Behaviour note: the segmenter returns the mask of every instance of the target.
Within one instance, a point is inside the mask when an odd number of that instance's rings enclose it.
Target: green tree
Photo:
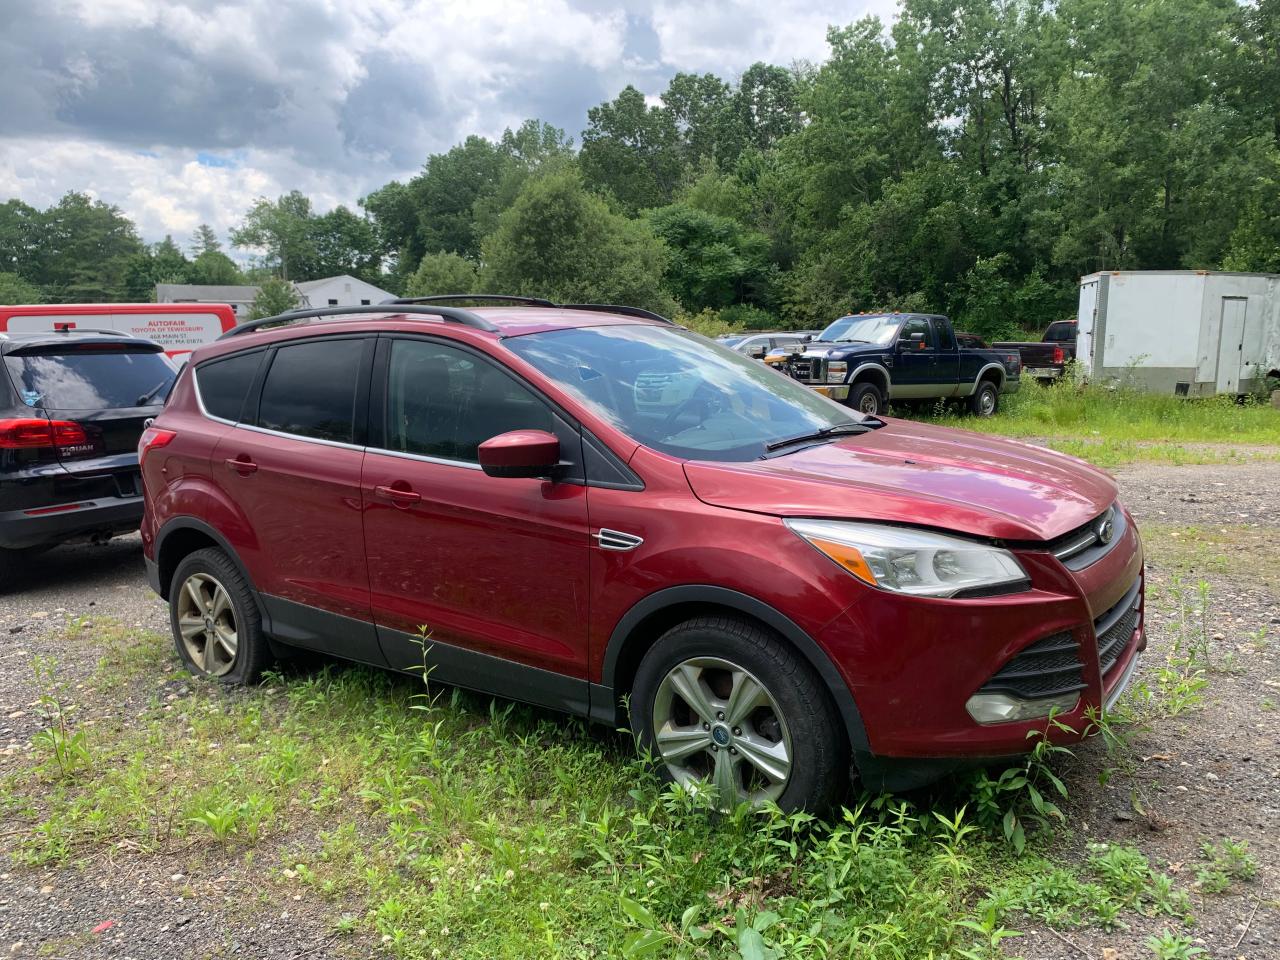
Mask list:
[[[677,73],[671,80],[662,96],[663,105],[669,112],[678,134],[681,162],[688,166],[696,165],[705,159],[714,160],[720,157],[727,145],[725,140],[732,132],[733,115],[730,85],[711,73],[701,74]]]
[[[240,269],[230,257],[218,250],[207,250],[195,257],[188,269],[187,274],[190,283],[212,285],[236,285],[242,283],[243,279]]]
[[[593,189],[612,195],[631,214],[669,202],[679,182],[681,167],[678,132],[671,111],[664,107],[647,105],[643,94],[633,86],[627,86],[614,100],[590,109],[579,158],[585,182]]]
[[[375,224],[369,219],[356,214],[344,206],[338,206],[333,210],[311,220],[311,242],[316,258],[311,268],[312,274],[305,279],[345,274],[349,274],[371,282],[376,282],[381,272],[381,254]]]
[[[197,258],[204,254],[221,252],[221,244],[216,233],[210,225],[201,223],[193,234],[191,245],[191,251],[193,258]]]
[[[41,302],[40,291],[36,286],[28,282],[18,275],[10,272],[0,272],[0,304],[37,304]]]
[[[239,227],[231,231],[231,241],[237,247],[261,250],[265,264],[285,279],[300,280],[324,276],[316,271],[318,261],[313,228],[314,217],[310,200],[299,191],[294,190],[273,201],[263,198],[256,200]]]
[[[478,293],[476,265],[455,253],[441,252],[424,256],[408,281],[405,290],[407,296],[426,296],[456,293]]]
[[[669,254],[665,277],[668,287],[686,310],[696,312],[706,308],[719,309],[740,303],[768,304],[771,300],[768,238],[727,217],[715,215],[685,204],[676,204],[650,211],[647,218],[659,238],[666,244]]]
[[[7,272],[30,278],[36,278],[42,270],[41,257],[44,253],[44,218],[42,212],[17,199],[12,199],[0,205],[0,272]]]
[[[254,320],[277,315],[299,307],[300,299],[292,283],[277,277],[271,277],[263,282],[251,307],[248,319]]]
[[[22,271],[23,278],[40,286],[46,300],[52,302],[87,302],[119,300],[124,295],[125,275],[132,257],[144,249],[133,224],[117,207],[95,200],[83,193],[70,192],[41,214],[39,234],[39,248],[34,271]]]
[[[667,251],[646,223],[632,220],[611,211],[607,203],[587,190],[579,173],[570,167],[559,167],[529,180],[511,208],[500,217],[497,228],[485,242],[480,288],[520,295],[541,296],[561,301],[616,303],[668,311],[674,306],[662,283]]]

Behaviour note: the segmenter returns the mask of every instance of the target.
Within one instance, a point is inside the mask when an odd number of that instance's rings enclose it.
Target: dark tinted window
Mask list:
[[[360,340],[342,339],[299,343],[278,348],[267,374],[260,401],[258,425],[264,428],[337,442],[351,442],[355,393],[362,353]]]
[[[931,321],[936,337],[936,343],[941,349],[948,350],[955,348],[955,344],[952,339],[951,330],[945,321],[939,320]]]
[[[476,463],[479,443],[515,429],[555,430],[552,410],[528,389],[492,363],[453,347],[428,341],[396,340],[392,345],[388,375],[385,444],[389,450]]]
[[[79,351],[68,351],[61,347],[5,357],[6,365],[21,401],[32,407],[63,410],[98,410],[162,404],[177,373],[163,353],[94,345]]]
[[[1068,322],[1058,322],[1050,325],[1045,336],[1045,340],[1049,342],[1065,342],[1074,341],[1076,337],[1076,324]]]
[[[264,355],[261,350],[203,364],[196,371],[197,385],[204,408],[210,415],[232,421],[241,419],[244,401]]]

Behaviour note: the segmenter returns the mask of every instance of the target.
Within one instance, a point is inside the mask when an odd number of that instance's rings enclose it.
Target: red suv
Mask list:
[[[986,436],[861,415],[746,357],[639,309],[472,296],[501,305],[462,309],[420,299],[375,307],[307,310],[244,326],[195,352],[140,447],[147,505],[142,532],[151,585],[169,601],[177,650],[192,672],[250,683],[283,647],[302,647],[397,671],[428,666],[433,679],[619,724],[627,718],[666,776],[693,788],[709,782],[722,802],[775,800],[785,808],[825,806],[838,797],[851,765],[873,788],[906,789],[968,763],[1021,753],[1051,713],[1083,733],[1089,709],[1107,707],[1127,684],[1143,647],[1143,549],[1109,477],[1064,454]]]

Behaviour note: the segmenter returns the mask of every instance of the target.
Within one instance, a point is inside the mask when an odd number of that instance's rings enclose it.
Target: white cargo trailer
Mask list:
[[[1080,375],[1096,382],[1124,381],[1152,392],[1189,396],[1250,393],[1262,389],[1268,376],[1280,377],[1280,275],[1195,271],[1124,271],[1094,273],[1080,279],[1076,365]]]

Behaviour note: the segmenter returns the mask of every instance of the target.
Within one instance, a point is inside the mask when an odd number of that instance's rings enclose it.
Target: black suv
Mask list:
[[[15,567],[23,555],[72,539],[107,539],[115,534],[137,529],[144,509],[136,449],[146,422],[159,413],[177,372],[160,345],[148,340],[105,331],[61,330],[54,332],[0,334],[0,351],[5,371],[0,388],[0,570]]]

